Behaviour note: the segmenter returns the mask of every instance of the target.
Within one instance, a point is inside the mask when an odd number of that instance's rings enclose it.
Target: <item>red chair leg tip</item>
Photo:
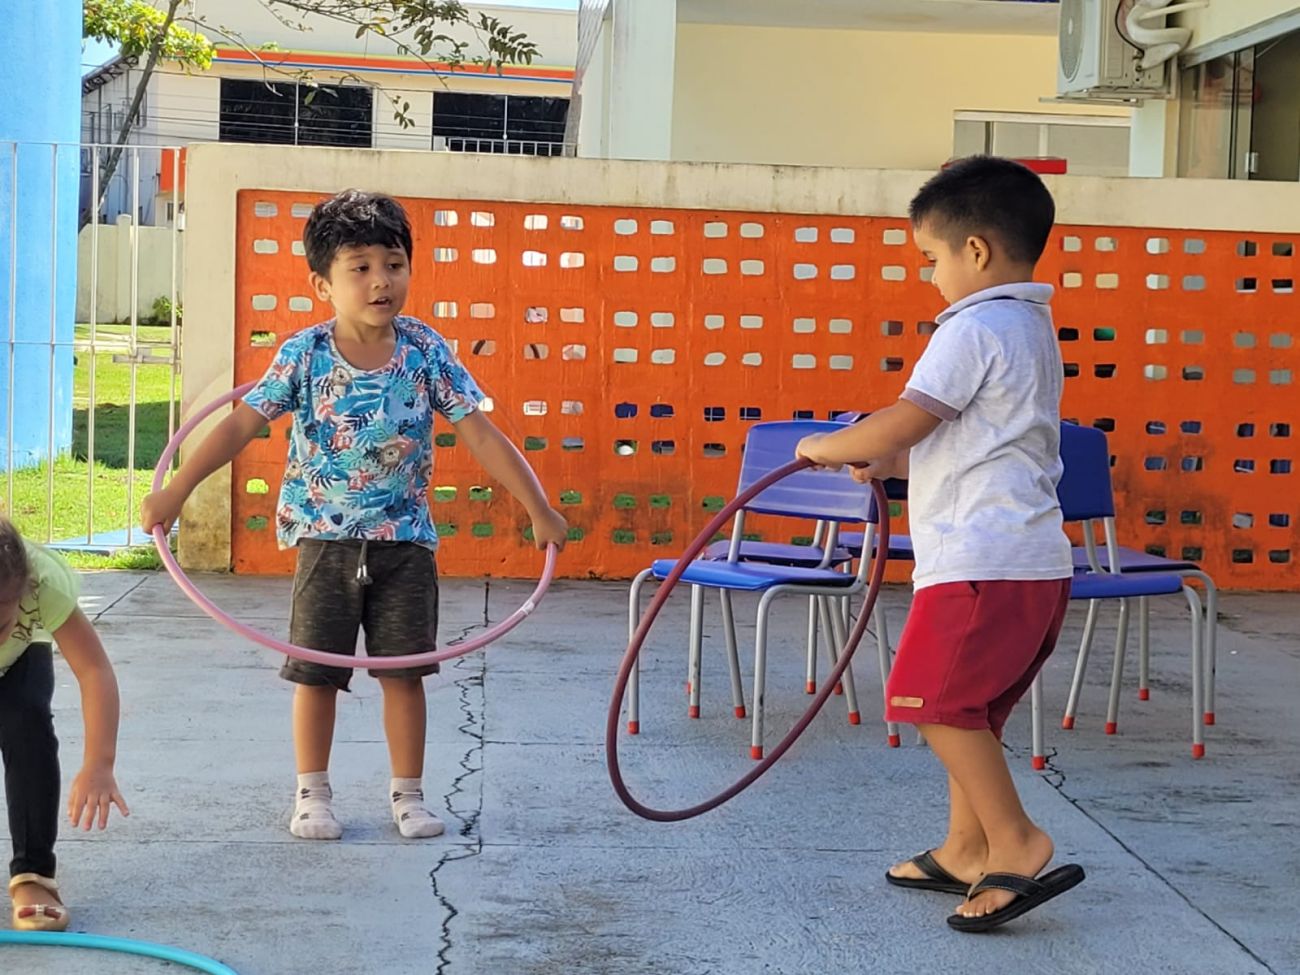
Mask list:
[[[1061,727],[1065,730],[1072,730],[1075,725],[1075,719],[1071,716],[1063,718]]]
[[[1113,735],[1117,734],[1117,722],[1107,722],[1105,726],[1105,735]]]
[[[834,694],[838,695],[843,695],[844,691],[842,684],[837,684]]]
[[[849,712],[848,716],[848,720],[851,725],[860,725],[861,721],[860,712]]]
[[[1206,712],[1204,715],[1204,724],[1207,726],[1214,726],[1216,722],[1216,717],[1215,712]]]
[[[814,695],[816,693],[817,687],[816,683],[813,681],[808,681],[806,684],[806,694],[810,695]]]
[[[746,708],[743,706],[739,706],[734,708],[735,717],[739,719],[744,719],[747,715]]]
[[[750,754],[752,759],[757,760],[761,760],[763,757],[763,746],[751,746]]]
[[[901,736],[898,734],[890,734],[888,737],[888,746],[892,748],[897,748],[901,747]]]
[[[1138,694],[1138,699],[1141,701],[1150,701],[1150,692],[1148,688],[1140,688]]]
[[[1033,769],[1036,771],[1042,771],[1046,769],[1046,760],[1045,756],[1033,756],[1031,764]]]
[[[692,719],[698,719],[700,716],[700,707],[692,704],[688,709],[688,717]]]
[[[1194,744],[1192,747],[1192,754],[1194,759],[1199,759],[1204,757],[1205,753],[1205,744]]]
[[[639,721],[629,721],[627,724],[627,730],[630,735],[639,735]]]

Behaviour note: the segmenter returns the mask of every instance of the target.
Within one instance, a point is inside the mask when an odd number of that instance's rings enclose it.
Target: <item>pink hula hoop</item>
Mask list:
[[[338,667],[364,668],[378,670],[425,666],[450,660],[469,654],[495,641],[517,627],[537,608],[554,577],[558,551],[554,543],[547,547],[543,571],[537,586],[523,604],[504,620],[483,633],[447,649],[392,657],[349,656],[301,647],[279,640],[236,620],[206,597],[186,574],[173,556],[161,526],[153,526],[152,536],[165,568],[179,587],[205,614],[242,637],[274,651],[306,661]],[[238,387],[204,407],[180,427],[164,449],[154,473],[153,488],[155,492],[162,490],[164,477],[180,445],[196,426],[219,409],[241,398],[254,384],[250,382]]]

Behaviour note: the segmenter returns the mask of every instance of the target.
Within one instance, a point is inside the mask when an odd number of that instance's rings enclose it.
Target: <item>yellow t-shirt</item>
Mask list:
[[[16,626],[13,632],[0,646],[0,676],[9,669],[31,643],[52,640],[54,631],[62,627],[77,608],[80,588],[78,578],[62,557],[24,539],[24,544],[31,571],[28,587],[20,600]]]

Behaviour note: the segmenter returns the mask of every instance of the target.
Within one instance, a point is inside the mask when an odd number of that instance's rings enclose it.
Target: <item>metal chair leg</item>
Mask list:
[[[1113,735],[1117,733],[1117,725],[1124,664],[1125,660],[1131,599],[1121,599],[1109,702],[1105,730],[1106,735]]]
[[[805,690],[807,694],[812,695],[816,693],[817,685],[817,657],[819,633],[818,612],[818,598],[814,596],[808,596],[808,621]]]
[[[1100,601],[1092,599],[1089,604],[1075,669],[1062,722],[1062,729],[1069,730],[1074,727],[1081,690],[1099,613]]]
[[[1150,598],[1145,596],[1138,598],[1139,628],[1139,684],[1138,699],[1144,701],[1149,700],[1150,694],[1149,684],[1150,666]]]
[[[847,642],[847,632],[838,606],[832,606],[830,596],[823,599],[824,617],[827,621],[829,634],[828,648],[832,666],[836,666]],[[844,690],[848,712],[848,720],[850,724],[857,725],[861,723],[861,719],[853,676],[851,662],[845,669],[840,683]]]
[[[888,633],[887,614],[878,600],[873,613],[876,626],[876,640],[881,678],[882,700],[886,706],[888,702],[888,681],[892,666],[892,650]],[[901,747],[901,738],[897,723],[886,720],[887,740],[889,747]]]
[[[755,656],[753,700],[753,710],[750,754],[752,759],[759,760],[763,757],[764,711],[765,682],[767,657],[768,625],[770,606],[769,594],[765,594],[758,606],[755,641]]]
[[[639,656],[632,668],[628,684],[628,703],[627,730],[629,734],[639,734],[640,727],[639,712],[639,683],[640,661]],[[629,643],[633,638],[640,621],[640,595],[645,582],[651,574],[651,570],[645,570],[636,576],[630,588],[629,597]]]
[[[742,719],[746,717],[746,710],[741,679],[732,595],[729,590],[720,590],[722,614],[726,643],[734,712],[736,717]]]
[[[1206,663],[1204,695],[1204,725],[1213,726],[1216,722],[1216,705],[1215,701],[1216,689],[1218,617],[1217,605],[1218,599],[1217,587],[1209,575],[1203,575],[1202,580],[1206,588],[1205,622],[1203,634]]]
[[[1046,769],[1043,696],[1042,677],[1041,671],[1035,678],[1031,686],[1031,765],[1034,770],[1039,771]]]
[[[1205,662],[1203,653],[1202,624],[1202,607],[1200,599],[1195,590],[1185,585],[1184,590],[1187,597],[1190,610],[1192,630],[1192,659],[1191,663],[1192,677],[1192,754],[1197,760],[1205,755],[1204,726],[1205,703],[1204,699],[1205,683]]]
[[[688,717],[693,718],[700,718],[701,689],[703,608],[703,587],[692,584],[691,592],[690,639],[688,686],[689,694]]]

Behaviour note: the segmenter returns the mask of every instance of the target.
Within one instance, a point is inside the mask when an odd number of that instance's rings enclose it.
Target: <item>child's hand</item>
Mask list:
[[[543,549],[549,544],[554,543],[560,551],[564,549],[567,540],[568,526],[566,519],[554,508],[547,508],[545,512],[541,513],[533,518],[532,527],[535,543],[539,549]]]
[[[796,447],[796,457],[810,462],[814,467],[837,471],[843,466],[841,463],[830,461],[820,446],[825,434],[815,434],[802,438]]]
[[[98,814],[98,825],[100,830],[106,829],[111,806],[116,804],[122,816],[129,816],[130,812],[117,786],[111,769],[87,766],[82,768],[73,782],[69,798],[68,814],[70,823],[75,827],[90,832]]]
[[[875,480],[880,481],[907,476],[908,468],[906,455],[897,455],[860,464],[850,465],[850,472],[855,481],[865,484]]]
[[[161,526],[165,534],[169,532],[180,514],[186,498],[178,496],[167,487],[160,491],[148,494],[142,502],[141,511],[141,526],[149,534],[155,526]]]

